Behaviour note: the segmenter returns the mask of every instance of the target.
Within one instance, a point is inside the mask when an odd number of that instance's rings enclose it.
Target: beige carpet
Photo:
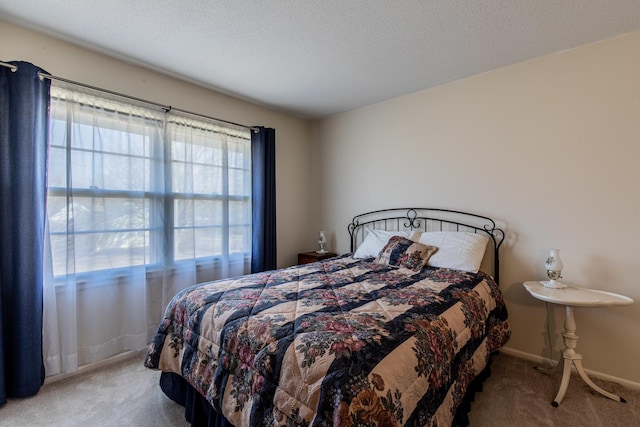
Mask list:
[[[45,385],[36,396],[25,399],[11,399],[8,404],[0,408],[0,426],[141,426],[186,426],[183,415],[184,409],[164,396],[158,385],[159,373],[143,368],[142,355],[122,362],[55,383]],[[569,389],[561,405],[557,409],[550,405],[560,383],[561,373],[547,375],[535,370],[533,363],[506,355],[501,353],[494,361],[491,376],[485,383],[483,392],[477,394],[469,418],[472,427],[535,426],[589,427],[594,426],[640,426],[640,391],[627,389],[614,383],[594,380],[600,386],[624,397],[628,403],[620,403],[592,393],[577,375],[571,379]]]
[[[10,399],[6,405],[0,408],[0,427],[27,426],[31,427],[58,426],[70,427],[165,426],[189,426],[184,419],[184,408],[174,403],[163,394],[158,385],[159,373],[143,367],[143,355],[138,354],[136,357],[50,384],[45,384],[37,395],[24,399]]]
[[[533,362],[501,354],[493,360],[490,378],[484,383],[483,392],[477,394],[469,415],[470,425],[474,427],[530,426],[597,427],[629,427],[640,426],[640,390],[630,390],[618,384],[591,378],[596,384],[606,390],[623,397],[628,403],[616,402],[592,391],[577,374],[572,375],[567,392],[559,407],[552,407],[551,403],[557,393],[562,375],[561,370],[550,375],[537,371]]]

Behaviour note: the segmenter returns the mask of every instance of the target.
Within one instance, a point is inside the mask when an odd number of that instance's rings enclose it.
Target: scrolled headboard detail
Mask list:
[[[379,229],[391,231],[405,230],[418,231],[466,231],[480,233],[484,233],[489,237],[492,244],[491,261],[495,281],[499,284],[499,250],[505,238],[504,231],[497,227],[494,219],[472,213],[438,208],[395,208],[378,210],[356,215],[348,226],[351,242],[352,254],[364,238],[368,229]]]

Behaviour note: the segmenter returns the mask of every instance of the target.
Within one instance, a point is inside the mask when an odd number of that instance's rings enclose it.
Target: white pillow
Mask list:
[[[419,239],[419,243],[438,247],[438,251],[430,258],[427,265],[435,267],[441,267],[477,273],[481,265],[489,238],[488,236],[482,233],[447,231],[441,231],[437,232],[423,232]]]
[[[415,233],[415,231],[390,231],[370,229],[367,233],[366,237],[357,249],[352,258],[366,258],[377,257],[381,251],[388,242],[391,237],[396,236],[401,236],[410,239]]]

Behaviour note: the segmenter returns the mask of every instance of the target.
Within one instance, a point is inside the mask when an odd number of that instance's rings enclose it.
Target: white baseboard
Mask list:
[[[549,365],[553,363],[557,363],[557,361],[543,357],[507,347],[502,347],[500,352],[519,358],[534,362],[543,365]],[[604,380],[614,382],[633,390],[640,390],[640,383],[617,377],[588,369],[585,368],[585,372],[590,376]],[[575,367],[571,366],[574,373],[575,371]]]
[[[76,371],[69,373],[58,374],[46,377],[44,383],[46,385],[52,384],[65,379],[88,372],[123,361],[130,358],[137,357],[143,358],[147,349],[139,351],[128,351],[111,357],[99,362],[87,365],[80,366]]]

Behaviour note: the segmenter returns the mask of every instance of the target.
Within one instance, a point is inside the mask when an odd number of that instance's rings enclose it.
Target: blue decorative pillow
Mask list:
[[[392,236],[374,261],[381,264],[407,268],[416,271],[420,271],[426,266],[429,259],[438,249],[438,247],[422,244],[400,236]]]

